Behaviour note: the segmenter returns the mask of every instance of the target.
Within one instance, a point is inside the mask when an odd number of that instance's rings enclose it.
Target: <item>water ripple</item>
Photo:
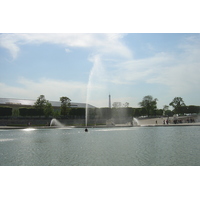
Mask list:
[[[60,129],[36,130],[27,132],[22,130],[18,130],[6,132],[0,131],[0,153],[0,165],[16,165],[57,166],[61,165],[70,166],[133,166],[139,166],[144,165],[148,166],[155,165],[200,165],[200,160],[199,156],[200,152],[200,127],[171,127],[166,128],[152,127],[142,127],[138,128],[107,128],[97,129],[99,128],[90,129],[87,133],[82,129],[75,128],[73,129]]]

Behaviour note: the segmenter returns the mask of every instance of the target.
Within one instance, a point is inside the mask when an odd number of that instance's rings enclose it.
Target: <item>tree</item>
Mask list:
[[[71,108],[69,112],[70,117],[75,118],[84,118],[85,116],[85,108]]]
[[[12,111],[12,116],[18,117],[19,115],[19,109],[17,108],[13,108]]]
[[[158,116],[162,116],[163,114],[163,109],[157,109],[156,112],[157,117]]]
[[[39,117],[40,116],[44,115],[44,111],[46,103],[47,102],[44,95],[40,95],[36,101],[34,105],[34,106],[38,112]]]
[[[66,116],[69,114],[69,109],[71,105],[70,101],[72,100],[67,97],[60,97],[61,105],[61,115]]]
[[[200,111],[200,106],[198,106],[191,105],[187,107],[189,108],[188,109],[187,113],[199,113]]]
[[[48,101],[46,101],[46,106],[45,104],[44,111],[45,117],[48,117],[53,115],[53,111],[52,104]]]
[[[127,102],[126,102],[122,105],[127,108],[128,106],[129,108],[129,103]]]
[[[173,116],[174,112],[173,114],[173,111],[169,110],[166,110],[165,113],[166,116]]]
[[[122,103],[120,102],[114,102],[113,105],[114,108],[120,108],[122,105]]]
[[[142,114],[140,112],[141,108],[134,108],[134,112],[133,115],[134,117],[138,117]]]
[[[26,117],[27,115],[27,108],[19,108],[19,112],[20,116]]]
[[[11,116],[12,114],[12,108],[10,107],[0,107],[0,116]]]
[[[57,110],[53,112],[53,117],[56,118],[60,116],[60,112]]]
[[[182,107],[186,106],[182,98],[180,97],[175,97],[171,103],[169,105],[173,107],[175,109],[173,111],[177,114],[182,113],[183,115],[182,110],[183,110]]]
[[[112,111],[111,108],[106,107],[104,108],[99,109],[101,110],[101,117],[104,119],[111,119],[112,112],[111,114]]]
[[[24,117],[29,116],[33,117],[31,116],[37,116],[38,115],[38,111],[34,108],[19,108],[19,115]]]
[[[169,109],[169,106],[168,105],[164,105],[163,108],[163,114],[162,112],[163,116],[165,116],[165,112]]]
[[[140,103],[139,101],[139,105],[144,108],[145,108],[146,111],[149,118],[150,113],[151,114],[157,114],[155,113],[157,108],[157,103],[158,99],[157,98],[153,99],[153,97],[149,95],[147,97],[146,95]]]

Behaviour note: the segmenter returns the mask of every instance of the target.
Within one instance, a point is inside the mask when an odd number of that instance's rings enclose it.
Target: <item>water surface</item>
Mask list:
[[[13,130],[0,130],[0,165],[5,166],[19,166],[23,165],[28,166],[61,166],[59,165],[68,166],[139,166],[173,166],[190,165],[188,166],[200,165],[200,127],[197,126],[186,127],[138,127],[116,128],[90,128],[88,132],[84,132],[84,129],[77,128],[67,129],[35,129]]]

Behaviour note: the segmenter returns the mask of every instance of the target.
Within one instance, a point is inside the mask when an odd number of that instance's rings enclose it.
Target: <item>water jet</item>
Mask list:
[[[138,119],[134,118],[133,119],[132,123],[134,127],[135,126],[139,126],[140,125]]]
[[[54,118],[53,118],[50,123],[50,126],[54,126],[62,128],[66,126],[64,125],[56,119]]]

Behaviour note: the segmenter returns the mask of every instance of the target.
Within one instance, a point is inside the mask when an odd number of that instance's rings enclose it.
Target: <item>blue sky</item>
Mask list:
[[[112,102],[128,102],[131,107],[138,107],[138,104],[144,96],[151,95],[158,100],[158,108],[162,108],[170,103],[174,97],[182,97],[187,105],[200,105],[200,97],[199,88],[200,80],[199,76],[200,72],[200,34],[178,33],[173,34],[167,33],[154,33],[107,34],[103,33],[99,34],[83,33],[74,34],[70,33],[64,34],[41,34],[37,33],[29,34],[24,34],[16,33],[10,34],[2,33],[0,37],[0,97],[30,99],[36,99],[41,94],[45,95],[46,99],[53,101],[59,101],[60,96],[67,96],[74,102],[86,102],[98,107],[108,107],[108,95],[111,94]]]

